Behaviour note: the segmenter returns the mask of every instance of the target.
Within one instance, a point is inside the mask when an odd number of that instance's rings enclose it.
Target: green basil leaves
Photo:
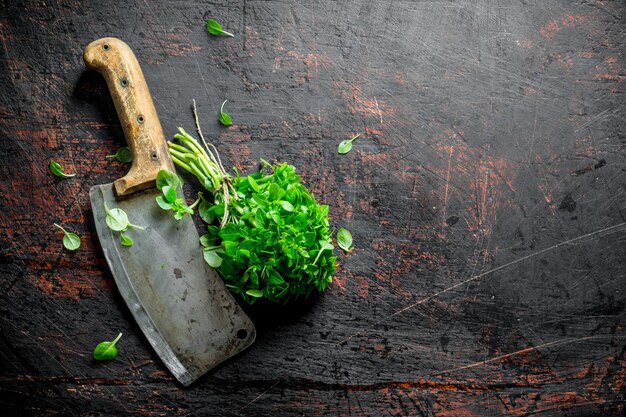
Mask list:
[[[208,19],[206,23],[206,28],[209,33],[217,36],[223,34],[231,37],[235,36],[231,33],[227,32],[222,29],[222,27],[216,20],[212,19]]]
[[[63,168],[62,168],[61,164],[53,160],[51,160],[49,164],[49,168],[53,175],[57,177],[64,178],[70,178],[75,176],[76,174],[75,173],[69,174],[63,172]]]
[[[69,232],[59,225],[55,223],[54,226],[58,228],[63,231],[64,235],[62,241],[65,248],[71,251],[77,250],[80,246],[81,242],[80,238],[77,234]]]
[[[93,358],[97,360],[109,360],[113,359],[117,356],[118,352],[116,345],[122,336],[122,333],[119,333],[117,337],[112,341],[104,341],[98,344],[94,349],[92,353]]]

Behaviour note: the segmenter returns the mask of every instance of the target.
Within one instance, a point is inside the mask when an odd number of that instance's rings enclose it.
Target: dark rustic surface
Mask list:
[[[626,279],[624,65],[626,5],[621,1],[328,1],[161,2],[3,1],[0,7],[0,175],[0,411],[8,415],[151,415],[302,416],[623,415],[626,373],[625,302]],[[121,177],[128,167],[104,159],[125,141],[103,78],[84,69],[82,50],[90,41],[103,36],[119,36],[136,51],[168,138],[179,124],[193,131],[189,100],[197,98],[206,134],[216,142],[227,162],[247,171],[261,157],[288,161],[296,165],[320,200],[330,205],[333,225],[351,229],[356,249],[341,258],[331,289],[301,312],[251,311],[260,333],[255,346],[185,390],[176,384],[144,339],[116,290],[97,243],[88,202],[88,187]],[[112,337],[123,331],[119,357],[110,363],[93,363],[89,352],[98,341]],[[83,247],[74,255],[63,250],[52,222],[62,222],[83,236]],[[212,38],[202,27],[206,17],[217,17],[236,38]],[[52,157],[78,176],[67,180],[53,179],[46,166]],[[224,98],[236,125],[226,129],[217,124],[216,111]],[[362,131],[351,154],[337,155],[337,142]]]

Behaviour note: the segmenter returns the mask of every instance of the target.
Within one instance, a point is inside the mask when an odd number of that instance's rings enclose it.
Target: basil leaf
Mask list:
[[[228,114],[224,112],[220,112],[219,118],[219,122],[223,125],[225,126],[229,126],[233,124],[232,119]]]
[[[160,170],[157,175],[156,182],[157,189],[162,192],[163,187],[168,185],[174,189],[178,187],[178,186],[182,184],[181,178],[176,174],[167,170]]]
[[[109,210],[105,201],[104,205],[106,213],[107,213],[105,221],[107,225],[111,230],[116,231],[124,231],[128,228],[130,224],[127,215],[124,210],[118,208],[114,208]]]
[[[125,231],[129,228],[145,229],[144,227],[130,223],[127,215],[125,211],[119,208],[109,209],[105,201],[104,206],[106,212],[106,216],[105,221],[108,227],[112,230],[121,232]]]
[[[116,153],[111,155],[106,155],[107,160],[108,159],[115,159],[123,163],[128,163],[132,161],[133,157],[131,152],[129,148],[125,146],[118,149]]]
[[[285,210],[289,212],[295,211],[294,210],[294,208],[292,204],[287,201],[282,201],[281,203],[281,207]]]
[[[263,296],[263,292],[262,290],[258,290],[252,289],[246,291],[246,294],[256,298],[259,298]]]
[[[67,178],[73,177],[76,175],[75,173],[69,174],[64,173],[61,165],[57,162],[53,160],[51,160],[49,164],[49,168],[53,175],[58,176],[56,177]]]
[[[338,146],[338,153],[341,154],[345,154],[349,152],[352,148],[352,141],[348,140],[343,140]]]
[[[231,33],[224,31],[219,23],[213,19],[208,19],[206,23],[206,28],[208,32],[214,35],[220,35],[222,34],[233,37],[235,36]]]
[[[218,117],[220,123],[225,126],[229,126],[233,124],[231,118],[227,113],[223,111],[224,106],[227,101],[226,99],[222,104],[221,107],[220,111],[219,118]]]
[[[214,268],[218,268],[220,267],[222,263],[222,259],[217,253],[215,250],[204,250],[203,252],[205,261],[212,267]]]
[[[172,203],[177,202],[180,206],[180,204],[177,200],[177,195],[176,190],[173,186],[167,185],[162,188],[162,190],[163,194],[167,202]]]
[[[201,245],[206,248],[208,247],[212,247],[216,246],[216,240],[215,236],[209,233],[207,233],[200,236],[199,240]]]
[[[133,240],[129,237],[126,235],[122,234],[120,234],[120,241],[123,246],[127,246],[128,247],[133,245]]]
[[[171,204],[167,201],[163,195],[160,195],[156,197],[156,201],[159,206],[160,207],[164,210],[170,210],[172,209]]]
[[[339,143],[338,148],[338,153],[341,154],[345,154],[349,152],[352,148],[352,142],[362,135],[360,133],[350,138],[352,139],[345,140]]]
[[[71,251],[77,250],[80,246],[81,242],[80,238],[77,234],[69,232],[59,225],[55,223],[54,226],[62,230],[64,234],[62,241],[65,248]]]
[[[210,224],[215,220],[214,216],[208,213],[208,211],[211,207],[209,203],[205,201],[202,201],[199,206],[198,210],[201,218],[205,223]]]
[[[347,252],[351,252],[351,246],[353,241],[351,233],[347,230],[343,228],[340,228],[337,234],[337,242],[340,248]]]
[[[117,337],[112,341],[105,341],[98,344],[94,349],[92,353],[93,358],[97,360],[109,360],[114,359],[117,355],[118,351],[115,344],[119,341],[122,336],[122,333],[119,333]]]

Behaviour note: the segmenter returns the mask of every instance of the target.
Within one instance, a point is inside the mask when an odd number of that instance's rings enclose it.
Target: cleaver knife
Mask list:
[[[101,73],[105,78],[133,158],[132,166],[125,176],[109,184],[94,186],[89,192],[96,229],[103,252],[122,297],[151,345],[173,375],[186,387],[212,368],[251,345],[256,337],[255,327],[229,292],[215,270],[208,266],[204,260],[198,233],[190,215],[175,221],[171,212],[162,210],[154,200],[160,193],[156,188],[155,180],[159,169],[174,170],[162,129],[141,69],[135,56],[127,44],[117,38],[102,38],[89,44],[84,51],[83,57],[87,67]],[[119,233],[107,228],[104,202],[111,208],[121,208],[127,213],[132,224],[143,226],[144,230],[132,228],[126,233],[135,243],[129,247],[121,245]]]

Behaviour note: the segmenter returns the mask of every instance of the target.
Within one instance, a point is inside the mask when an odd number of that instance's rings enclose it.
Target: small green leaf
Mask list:
[[[246,294],[256,298],[259,298],[263,296],[263,292],[264,291],[260,290],[251,289],[246,291]]]
[[[156,201],[159,206],[160,207],[164,210],[171,210],[172,208],[170,203],[166,201],[165,197],[162,195],[160,195],[156,197]]]
[[[161,269],[164,269],[165,265],[165,264],[164,260],[161,264]]]
[[[268,197],[270,201],[272,201],[277,200],[281,198],[282,194],[284,194],[280,186],[276,183],[271,183],[269,187],[268,188],[269,195]]]
[[[122,337],[122,333],[119,333],[117,337],[112,341],[105,341],[98,344],[94,349],[92,353],[94,359],[99,360],[109,360],[113,359],[117,356],[118,350],[117,352],[116,344],[120,339]]]
[[[59,225],[55,223],[54,226],[62,230],[64,234],[62,241],[65,248],[71,251],[77,250],[80,246],[81,242],[80,238],[77,234],[69,232]]]
[[[132,161],[133,159],[132,153],[128,147],[124,146],[124,147],[119,148],[115,154],[110,155],[106,155],[107,160],[108,159],[115,159],[123,163],[128,163]]]
[[[121,233],[120,236],[120,241],[123,246],[132,246],[133,244],[133,240],[128,236]]]
[[[227,101],[226,99],[222,104],[221,107],[219,117],[219,121],[222,125],[227,126],[233,125],[231,117],[227,114],[227,113],[223,111],[224,106]]]
[[[217,253],[215,250],[205,250],[206,251],[203,251],[205,260],[210,266],[214,268],[218,268],[220,267],[222,263],[222,259]]]
[[[240,234],[238,227],[235,224],[229,223],[219,231],[219,235],[222,239],[224,241],[235,241],[239,238]]]
[[[172,203],[176,202],[177,198],[177,194],[175,188],[169,185],[165,185],[162,189],[163,194],[167,202]]]
[[[109,210],[105,201],[104,206],[107,214],[105,220],[107,225],[111,230],[116,231],[123,231],[127,229],[130,225],[127,215],[124,210],[118,208],[114,208]]]
[[[352,148],[352,142],[358,138],[361,134],[360,133],[350,138],[352,139],[341,141],[338,147],[338,153],[341,154],[345,154],[349,152]]]
[[[51,160],[49,164],[49,168],[53,175],[58,176],[56,177],[67,178],[73,177],[76,175],[75,173],[69,174],[64,173],[61,165],[57,162],[53,160]]]
[[[327,250],[334,250],[334,246],[331,243],[327,242],[320,242],[320,249],[312,265],[315,265],[323,252]]]
[[[287,201],[282,201],[281,204],[282,208],[287,211],[290,212],[292,212],[294,209],[293,205]]]
[[[202,235],[199,239],[200,243],[203,247],[207,247],[216,246],[216,236],[213,235],[209,233],[207,233]]]
[[[353,241],[351,233],[347,230],[343,228],[340,228],[337,234],[337,242],[340,248],[347,252],[351,252],[351,246]]]
[[[208,19],[206,23],[206,28],[208,32],[214,35],[220,35],[222,34],[233,37],[234,35],[231,33],[224,31],[219,23],[213,19]]]
[[[219,118],[219,122],[223,125],[225,126],[229,126],[233,124],[232,119],[228,114],[224,112],[220,112]]]
[[[215,217],[211,215],[207,212],[211,206],[209,203],[203,200],[200,204],[198,209],[200,217],[205,223],[209,224],[213,223]]]
[[[250,176],[248,176],[247,179],[250,186],[255,192],[259,192],[260,190],[259,186],[254,178]]]
[[[176,174],[167,170],[160,170],[157,175],[156,184],[158,191],[162,191],[163,187],[168,185],[174,189],[178,187],[178,186],[182,184],[181,178]]]

